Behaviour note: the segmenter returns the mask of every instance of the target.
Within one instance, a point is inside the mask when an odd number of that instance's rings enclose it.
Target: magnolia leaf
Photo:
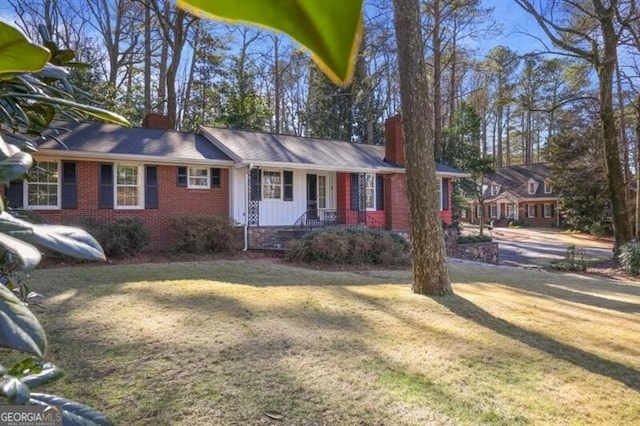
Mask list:
[[[48,50],[38,45],[31,42],[18,30],[12,26],[0,21],[0,73],[11,73],[34,72],[38,71],[43,68],[49,59],[50,54]]]
[[[9,235],[0,233],[0,246],[4,248],[6,251],[10,252],[21,268],[28,272],[34,269],[41,261],[41,255],[39,250],[31,245]]]
[[[0,327],[0,346],[33,354],[37,356],[42,357],[46,351],[47,343],[45,333],[37,319],[29,309],[8,289],[4,286],[0,284],[0,323],[2,323],[2,327]]]
[[[12,377],[6,380],[5,380],[2,386],[2,392],[11,404],[24,405],[29,401],[30,397],[30,392],[28,387],[19,380]]]
[[[62,370],[52,364],[48,363],[41,370],[25,376],[20,379],[23,384],[27,385],[31,389],[50,383],[60,378],[63,374]]]
[[[101,120],[118,124],[129,127],[131,126],[127,119],[120,115],[104,109],[87,105],[64,99],[42,95],[15,93],[11,92],[6,94],[8,96],[35,100],[49,104],[54,104],[70,108],[75,109],[85,114],[92,116]]]
[[[31,223],[14,217],[6,212],[0,213],[0,232],[4,233],[24,241],[47,248],[56,252],[76,258],[84,260],[106,260],[106,257],[99,243],[87,232],[79,228],[60,225],[40,225]]]
[[[0,163],[0,183],[6,184],[25,175],[29,171],[33,164],[33,160],[30,154],[21,151],[12,155],[11,157],[3,159]]]
[[[42,372],[43,363],[36,358],[32,357],[28,357],[19,362],[11,367],[8,372],[11,376],[18,378],[22,378],[31,375],[36,375]],[[22,380],[24,384],[24,380],[20,379]]]
[[[31,393],[30,401],[32,404],[45,405],[54,405],[62,409],[63,424],[68,426],[75,425],[112,425],[111,421],[102,413],[97,411],[90,407],[58,396],[40,393]]]
[[[286,33],[313,53],[313,59],[325,73],[337,84],[347,84],[351,81],[362,27],[362,0],[301,0],[293,1],[271,0],[246,0],[240,1],[218,0],[177,0],[178,6],[196,14],[203,14],[210,17],[230,21],[248,22],[271,28]]]

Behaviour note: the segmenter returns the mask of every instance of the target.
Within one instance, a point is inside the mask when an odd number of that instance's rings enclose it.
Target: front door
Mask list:
[[[318,204],[317,181],[317,174],[307,174],[307,218],[313,220],[318,220]]]

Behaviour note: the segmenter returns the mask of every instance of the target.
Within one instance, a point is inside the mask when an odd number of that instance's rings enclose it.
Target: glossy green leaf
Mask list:
[[[12,376],[17,378],[21,378],[32,374],[36,375],[42,372],[42,362],[34,357],[28,357],[17,363],[10,368],[8,373]]]
[[[69,108],[76,109],[88,115],[92,116],[101,120],[118,124],[129,127],[131,126],[128,120],[120,115],[104,109],[87,105],[64,99],[41,95],[14,93],[7,93],[6,96],[13,96],[19,98],[30,99],[50,104],[60,105]]]
[[[30,399],[30,392],[28,387],[17,379],[12,377],[6,379],[2,385],[2,392],[11,404],[23,405],[27,403]]]
[[[106,260],[106,257],[99,243],[88,233],[82,229],[68,226],[58,225],[40,225],[31,223],[14,217],[5,211],[0,214],[0,233],[4,233],[26,242],[47,248],[62,254],[85,260]]]
[[[39,250],[31,245],[9,235],[0,233],[0,246],[10,253],[15,261],[19,264],[22,269],[28,272],[32,271],[41,261],[41,255]]]
[[[85,426],[90,425],[112,425],[111,421],[103,414],[87,406],[58,396],[40,393],[31,393],[31,397],[30,401],[32,404],[45,405],[55,405],[62,409],[63,420],[63,424],[67,426],[72,426],[81,425]]]
[[[47,343],[45,333],[37,319],[29,309],[8,289],[4,285],[0,285],[0,323],[2,323],[2,327],[0,327],[0,346],[18,350],[36,355],[42,357],[46,351]]]
[[[196,14],[201,13],[217,19],[246,22],[262,25],[286,33],[313,53],[313,58],[323,71],[336,83],[346,84],[351,81],[358,45],[360,40],[362,23],[362,0],[299,0],[295,1],[271,0],[244,0],[240,1],[218,0],[178,0],[177,5]]]
[[[29,41],[22,33],[12,26],[0,21],[0,73],[10,73],[35,72],[43,68],[49,59],[49,51],[42,47]]]

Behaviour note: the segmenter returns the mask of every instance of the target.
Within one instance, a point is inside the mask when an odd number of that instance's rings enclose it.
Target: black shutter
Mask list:
[[[538,205],[536,204],[534,204],[534,216],[532,217],[537,217],[538,213],[537,209]]]
[[[378,211],[384,210],[384,180],[383,175],[376,175],[376,210],[380,210]]]
[[[77,174],[76,176],[77,163],[69,161],[62,161],[62,170],[61,207],[64,209],[77,209]]]
[[[210,187],[213,188],[220,188],[221,186],[221,169],[217,168],[211,168],[210,171]]]
[[[6,194],[9,203],[9,207],[18,208],[24,208],[24,193],[23,191],[24,185],[23,181],[19,181],[12,181],[6,188]]]
[[[527,217],[528,219],[529,215],[528,204],[525,204],[525,217]]]
[[[283,173],[283,201],[293,201],[293,171],[288,171],[284,170]]]
[[[158,209],[158,185],[157,170],[157,166],[145,166],[145,209]]]
[[[113,167],[113,163],[101,163],[99,166],[99,208],[106,209],[114,207],[114,192]]]
[[[549,205],[551,206],[551,217],[554,217],[554,212],[555,214],[554,209],[555,211],[554,206],[553,204]]]
[[[187,187],[188,182],[187,167],[177,167],[177,186],[180,187]]]
[[[250,174],[250,201],[261,201],[261,173],[259,169],[251,169]]]
[[[351,173],[351,210],[355,211],[359,211],[359,179],[357,173]]]
[[[444,178],[442,180],[442,209],[444,210],[448,210],[450,209],[449,204],[449,185],[450,179]]]

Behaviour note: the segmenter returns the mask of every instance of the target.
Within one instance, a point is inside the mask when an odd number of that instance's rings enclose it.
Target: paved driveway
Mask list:
[[[575,244],[576,248],[584,253],[585,259],[608,258],[612,255],[613,242],[608,239],[599,238],[583,234],[574,234],[553,229],[544,229],[526,228],[522,229],[496,228],[489,232],[485,231],[487,235],[492,235],[495,241],[499,242],[500,254],[500,264],[504,265],[528,267],[537,267],[547,265],[553,259],[561,259],[566,255],[568,244]]]

